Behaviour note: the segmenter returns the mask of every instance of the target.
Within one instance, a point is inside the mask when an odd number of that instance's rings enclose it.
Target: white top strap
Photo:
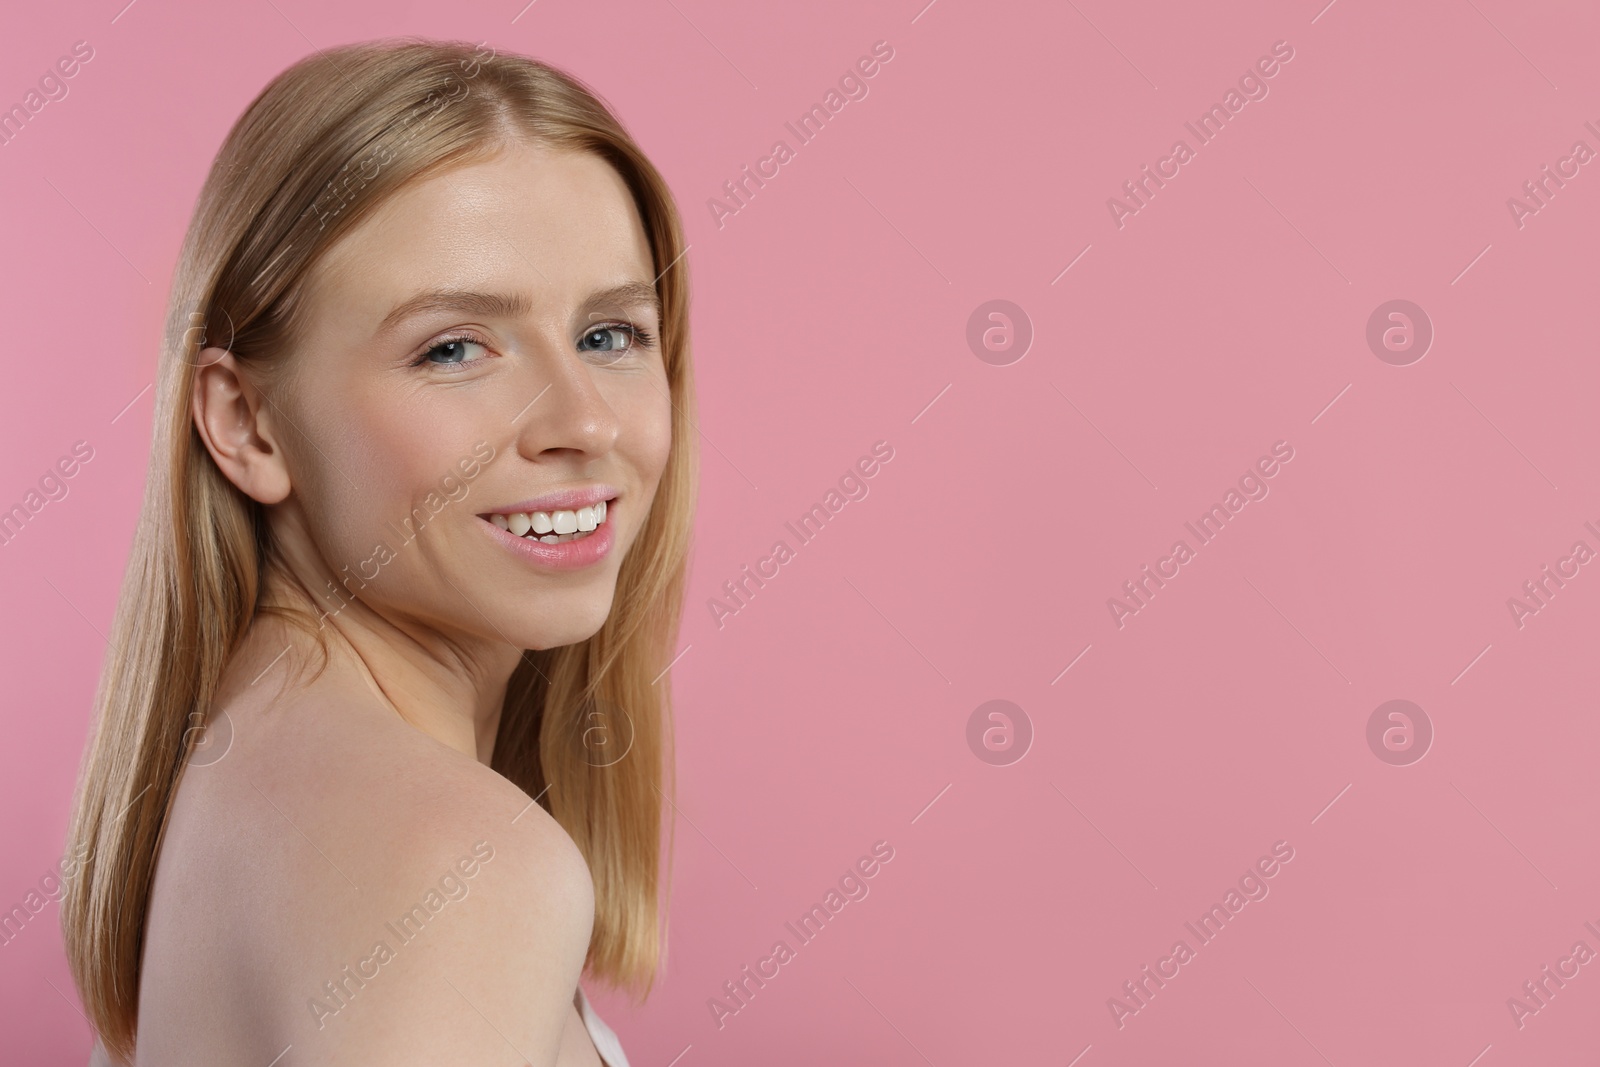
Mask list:
[[[607,1067],[630,1067],[628,1060],[616,1035],[602,1019],[596,1014],[580,984],[577,988],[575,999],[585,1026],[597,1051]]]

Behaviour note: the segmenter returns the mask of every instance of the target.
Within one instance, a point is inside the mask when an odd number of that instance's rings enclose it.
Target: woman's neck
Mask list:
[[[499,641],[486,642],[473,635],[448,635],[413,620],[386,618],[355,597],[348,597],[337,611],[314,610],[329,656],[326,671],[332,682],[359,683],[399,718],[443,744],[485,764],[490,763],[508,681],[523,652]],[[273,627],[270,641],[282,640],[305,655],[314,655],[313,639],[295,627]],[[302,612],[308,608],[302,586],[293,600]],[[266,603],[281,603],[288,598],[274,597]],[[256,630],[263,621],[259,615],[251,630]]]

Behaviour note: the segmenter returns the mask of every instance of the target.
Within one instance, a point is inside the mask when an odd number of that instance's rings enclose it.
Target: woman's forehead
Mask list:
[[[373,320],[367,324],[374,332],[396,306],[418,292],[433,290],[525,291],[555,307],[572,305],[626,277],[653,278],[648,240],[626,185],[610,166],[593,154],[523,147],[486,161],[435,175],[401,189],[336,243],[313,272],[311,304],[336,307],[341,315]]]

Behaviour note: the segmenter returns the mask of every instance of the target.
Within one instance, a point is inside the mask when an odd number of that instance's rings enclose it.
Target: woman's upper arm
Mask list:
[[[477,817],[428,827],[430,844],[412,850],[380,888],[372,887],[347,938],[349,965],[306,989],[291,1060],[295,1067],[336,1063],[353,1065],[522,1064],[545,1067],[555,1064],[592,932],[593,890],[585,860],[569,837],[542,809],[497,833]]]

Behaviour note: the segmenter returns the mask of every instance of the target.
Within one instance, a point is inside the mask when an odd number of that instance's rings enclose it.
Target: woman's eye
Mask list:
[[[424,353],[421,362],[429,362],[435,365],[461,365],[481,361],[483,357],[481,353],[475,357],[469,357],[469,349],[485,350],[486,346],[472,339],[463,337],[448,339],[437,344]]]
[[[607,326],[592,329],[584,334],[580,341],[580,348],[587,351],[624,352],[631,348],[635,340],[635,331],[630,326]]]

